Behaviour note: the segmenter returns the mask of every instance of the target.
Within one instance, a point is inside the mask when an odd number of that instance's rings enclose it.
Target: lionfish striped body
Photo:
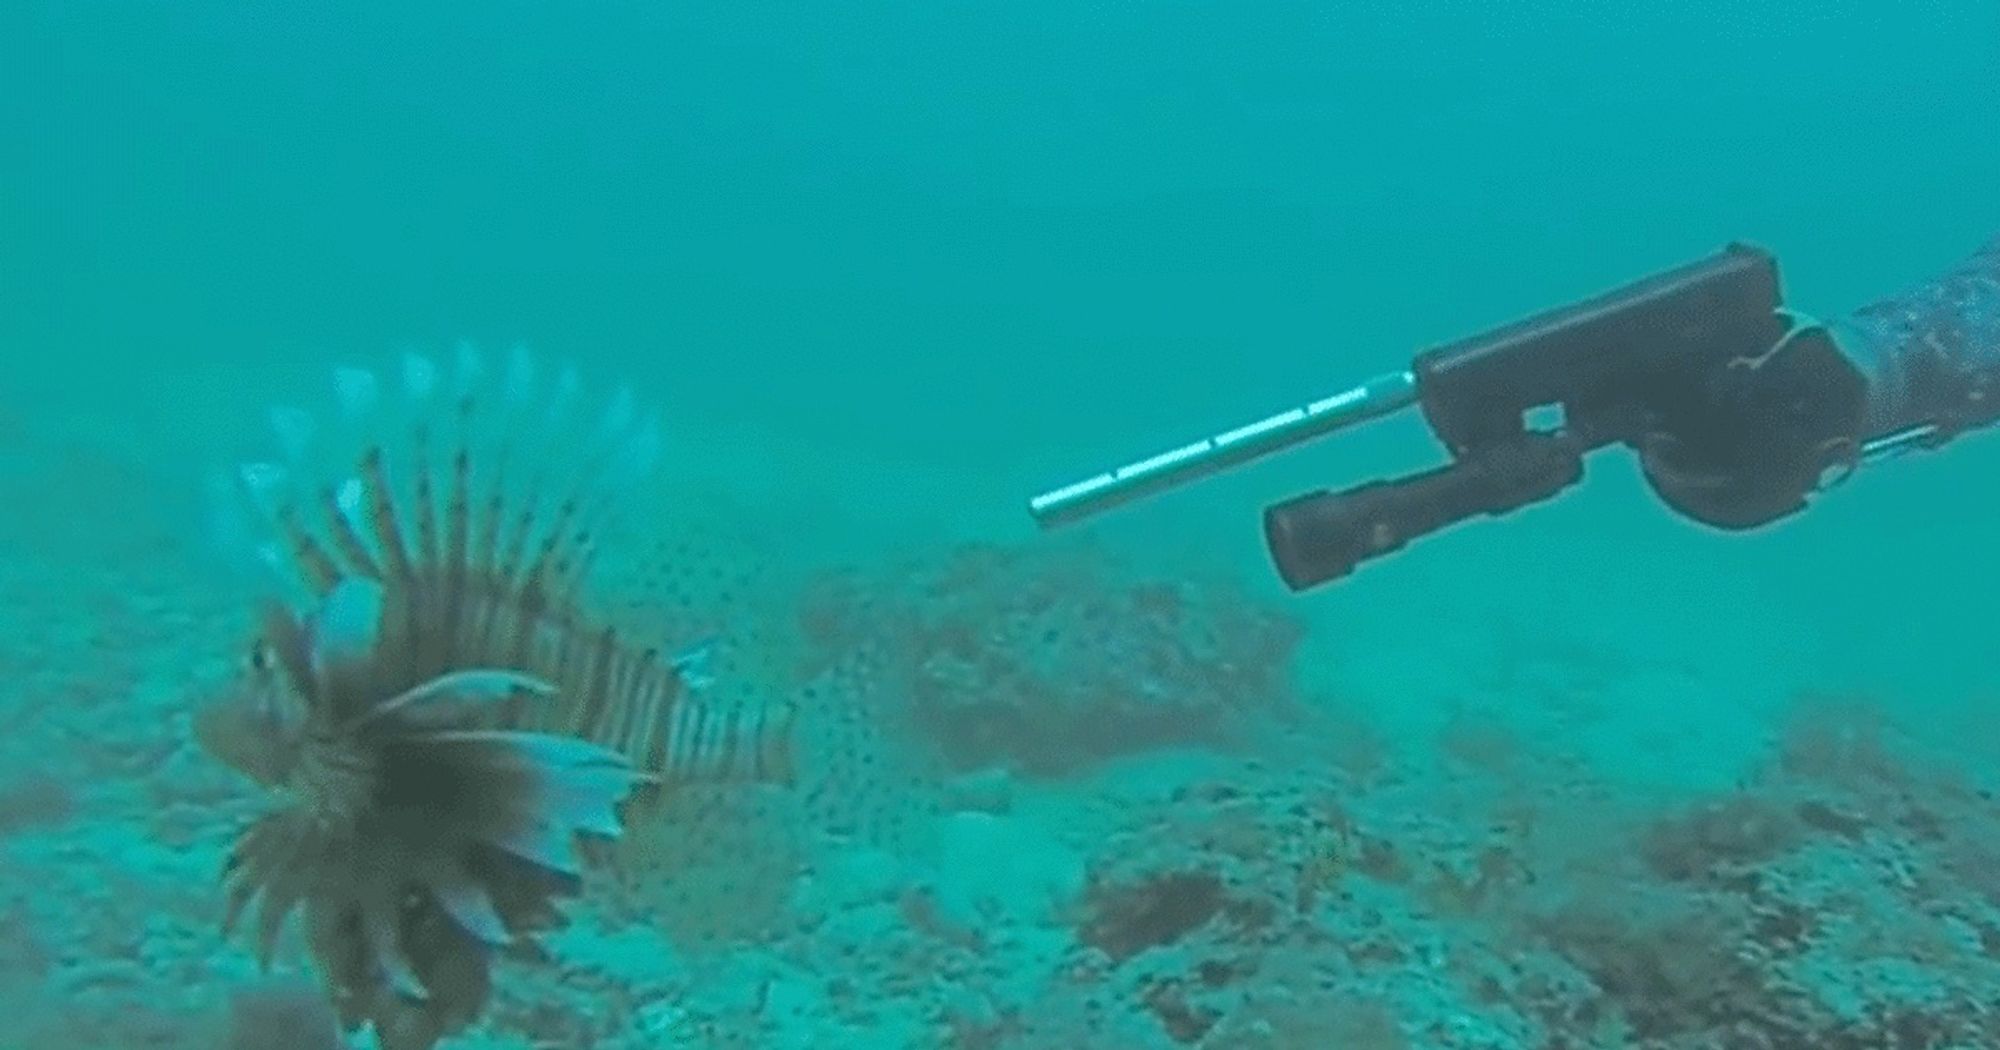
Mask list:
[[[659,451],[656,427],[622,394],[601,412],[584,413],[574,371],[547,378],[520,352],[494,377],[466,350],[448,375],[421,356],[407,359],[399,385],[353,369],[337,373],[338,414],[326,429],[292,409],[272,415],[287,462],[250,464],[217,483],[228,545],[266,583],[249,687],[197,714],[197,730],[210,750],[286,799],[245,831],[229,859],[229,924],[254,909],[258,951],[267,962],[288,915],[303,912],[308,946],[348,1027],[372,1024],[387,1050],[423,1049],[478,1017],[488,996],[493,956],[561,923],[555,902],[580,890],[579,843],[618,837],[632,808],[680,783],[783,779],[789,774],[789,708],[708,702],[702,648],[629,633],[593,610],[584,584],[621,497],[643,481]]]

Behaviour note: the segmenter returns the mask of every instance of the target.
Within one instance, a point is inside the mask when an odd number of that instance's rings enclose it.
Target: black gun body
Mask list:
[[[1568,427],[1594,430],[1591,447],[1633,436],[1617,432],[1613,417],[1677,416],[1691,411],[1701,377],[1730,358],[1769,348],[1783,330],[1781,290],[1776,259],[1762,250],[1738,244],[1707,258],[1651,276],[1595,297],[1420,354],[1415,361],[1422,409],[1433,431],[1456,458],[1509,440],[1522,433],[1526,411],[1559,404]]]

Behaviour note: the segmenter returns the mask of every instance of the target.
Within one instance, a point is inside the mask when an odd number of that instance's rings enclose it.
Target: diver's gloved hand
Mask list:
[[[1869,386],[1866,376],[1824,325],[1799,316],[1785,316],[1786,326],[1773,346],[1755,356],[1735,357],[1700,379],[1701,388],[1685,408],[1659,420],[1635,441],[1647,480],[1664,501],[1680,513],[1712,526],[1730,529],[1756,528],[1801,509],[1815,489],[1857,464],[1867,421]]]
[[[1869,391],[1865,430],[1872,436],[1917,429],[1921,447],[1935,447],[1969,430],[1985,427],[2000,419],[2000,237],[1996,237],[1952,269],[1933,279],[1868,305],[1830,325],[1835,342],[1867,380]]]
[[[1824,325],[1797,316],[1767,354],[1737,359],[1711,377],[1695,411],[1681,413],[1666,428],[1638,442],[1648,477],[1667,503],[1699,520],[1723,527],[1751,528],[1797,510],[1828,477],[1858,463],[1867,449],[1880,456],[1908,448],[1936,448],[1963,433],[2000,422],[2000,238],[1996,238],[1954,268],[1934,279],[1889,296]]]

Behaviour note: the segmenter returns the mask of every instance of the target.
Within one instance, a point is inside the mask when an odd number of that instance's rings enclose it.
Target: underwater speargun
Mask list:
[[[1365,560],[1395,552],[1417,538],[1471,517],[1500,515],[1553,497],[1580,480],[1585,454],[1618,444],[1635,450],[1650,486],[1676,511],[1712,527],[1744,531],[1802,510],[1811,494],[1865,462],[1940,443],[1957,429],[1935,422],[1905,425],[1867,439],[1869,378],[1825,326],[1784,309],[1775,258],[1761,249],[1733,243],[1716,254],[1494,330],[1419,353],[1409,366],[1340,392],[1044,493],[1030,500],[1030,512],[1045,529],[1065,525],[1415,405],[1451,458],[1432,470],[1337,491],[1314,491],[1265,508],[1264,535],[1280,577],[1295,592],[1344,576]]]

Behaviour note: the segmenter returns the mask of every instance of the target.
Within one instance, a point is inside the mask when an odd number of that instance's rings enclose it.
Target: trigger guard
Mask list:
[[[1665,432],[1652,432],[1639,442],[1638,451],[1644,477],[1657,496],[1676,512],[1714,528],[1736,531],[1753,529],[1802,509],[1812,485],[1776,484],[1771,477],[1747,478],[1743,473],[1696,467],[1679,461],[1680,440]]]

